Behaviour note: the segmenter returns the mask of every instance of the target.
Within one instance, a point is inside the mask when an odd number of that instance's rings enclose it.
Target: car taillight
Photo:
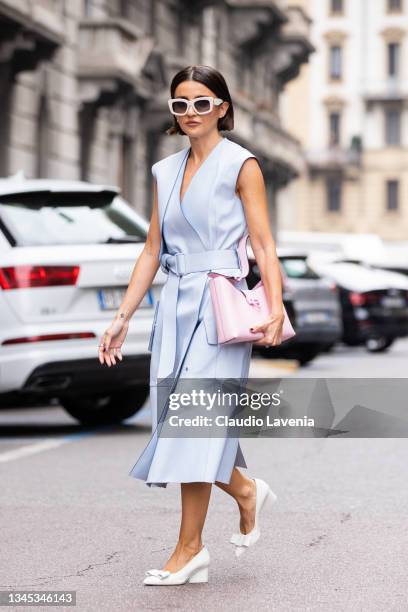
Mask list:
[[[379,295],[377,293],[373,292],[360,293],[356,292],[350,292],[350,302],[355,306],[378,304],[379,299]]]
[[[33,336],[21,337],[7,339],[1,342],[2,345],[8,345],[29,343],[45,341],[63,340],[74,339],[78,339],[95,338],[95,334],[92,332],[69,332],[65,333],[47,334]]]
[[[4,290],[23,288],[56,286],[67,285],[75,285],[80,270],[80,266],[28,265],[21,265],[17,266],[7,267],[0,268],[0,287]]]
[[[366,303],[366,296],[363,294],[356,292],[350,292],[349,297],[349,299],[352,305],[356,306],[360,306]]]

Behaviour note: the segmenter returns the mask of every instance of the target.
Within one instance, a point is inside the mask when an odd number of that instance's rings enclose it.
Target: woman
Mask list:
[[[151,351],[150,398],[152,413],[152,437],[129,475],[144,480],[148,486],[166,487],[168,482],[181,483],[182,513],[178,543],[164,567],[146,571],[145,584],[166,585],[208,581],[209,553],[201,538],[213,482],[236,500],[240,514],[240,532],[230,537],[238,556],[259,539],[258,514],[265,501],[277,499],[264,480],[247,478],[237,467],[247,467],[238,440],[234,438],[159,438],[158,425],[166,413],[167,403],[157,395],[157,381],[167,379],[177,384],[179,376],[197,378],[247,378],[253,343],[244,342],[227,345],[217,344],[217,334],[208,285],[208,271],[213,270],[231,277],[241,273],[242,262],[237,257],[236,245],[247,229],[271,308],[269,319],[251,330],[265,333],[255,344],[268,346],[280,344],[284,317],[280,267],[271,233],[265,184],[255,154],[220,134],[220,130],[232,130],[234,125],[233,105],[226,82],[219,72],[208,66],[189,66],[175,75],[172,81],[169,108],[175,120],[169,134],[185,134],[191,145],[155,163],[151,169],[155,180],[153,211],[145,246],[135,266],[126,294],[116,317],[104,336],[99,352],[100,364],[116,365],[116,358],[122,361],[121,346],[126,336],[129,320],[152,283],[160,266],[168,276],[157,302],[149,345]],[[236,285],[241,288],[249,288],[244,277]]]

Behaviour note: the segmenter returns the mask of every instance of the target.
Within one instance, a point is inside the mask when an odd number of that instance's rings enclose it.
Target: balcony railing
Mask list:
[[[319,150],[314,150],[306,152],[306,158],[309,165],[314,168],[328,169],[333,168],[338,168],[350,166],[359,166],[361,161],[361,154],[359,150],[354,148],[348,148],[335,147]]]
[[[376,102],[399,101],[408,99],[408,81],[395,78],[390,78],[385,80],[371,81],[366,83],[363,87],[364,98],[369,102]]]
[[[255,110],[253,106],[236,92],[234,92],[234,111],[237,136],[248,143],[255,142],[256,148],[259,152],[264,153],[265,157],[274,160],[289,168],[296,174],[301,173],[305,168],[305,163],[301,148],[300,143],[281,127],[278,121],[274,120],[270,111]]]
[[[53,0],[31,0],[30,5],[31,13],[33,21],[43,26],[56,33],[63,34],[63,29],[61,5],[59,1]]]
[[[61,17],[61,5],[59,1],[55,0],[20,0],[17,2],[14,0],[0,0],[0,13],[10,21],[22,27],[27,31],[37,33],[45,39],[57,44],[61,42],[64,34],[62,18]]]
[[[101,20],[88,19],[81,22],[80,27],[79,46],[80,50],[79,61],[79,70],[80,76],[115,78],[133,84],[144,65],[152,49],[153,41],[147,37],[142,37],[139,31],[132,25],[119,18],[109,18]]]
[[[286,10],[286,14],[288,18],[288,21],[282,25],[282,32],[287,37],[299,39],[309,40],[310,34],[310,27],[311,21],[299,7],[293,7],[289,6]]]

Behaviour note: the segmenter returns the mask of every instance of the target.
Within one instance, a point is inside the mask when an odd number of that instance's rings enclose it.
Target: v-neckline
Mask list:
[[[222,139],[214,146],[210,152],[197,169],[191,178],[186,190],[184,193],[183,197],[181,197],[181,190],[183,185],[185,174],[186,167],[187,163],[191,150],[191,146],[189,147],[186,155],[184,159],[181,176],[181,182],[178,190],[178,194],[179,204],[182,205],[189,190],[194,179],[204,165],[211,156],[215,150],[219,147],[219,145],[227,139],[226,137],[222,137]]]

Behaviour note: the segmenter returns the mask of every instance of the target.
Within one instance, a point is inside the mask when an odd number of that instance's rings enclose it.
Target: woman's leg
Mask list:
[[[234,498],[238,505],[240,513],[240,531],[245,534],[250,532],[254,527],[255,521],[256,499],[256,486],[254,480],[241,473],[237,467],[234,467],[229,484],[216,481],[215,484]]]
[[[212,483],[198,482],[191,483],[181,483],[181,491],[182,513],[178,542],[174,551],[170,558],[162,569],[174,572],[180,569],[195,555],[202,549],[202,532],[208,508],[212,487]]]

